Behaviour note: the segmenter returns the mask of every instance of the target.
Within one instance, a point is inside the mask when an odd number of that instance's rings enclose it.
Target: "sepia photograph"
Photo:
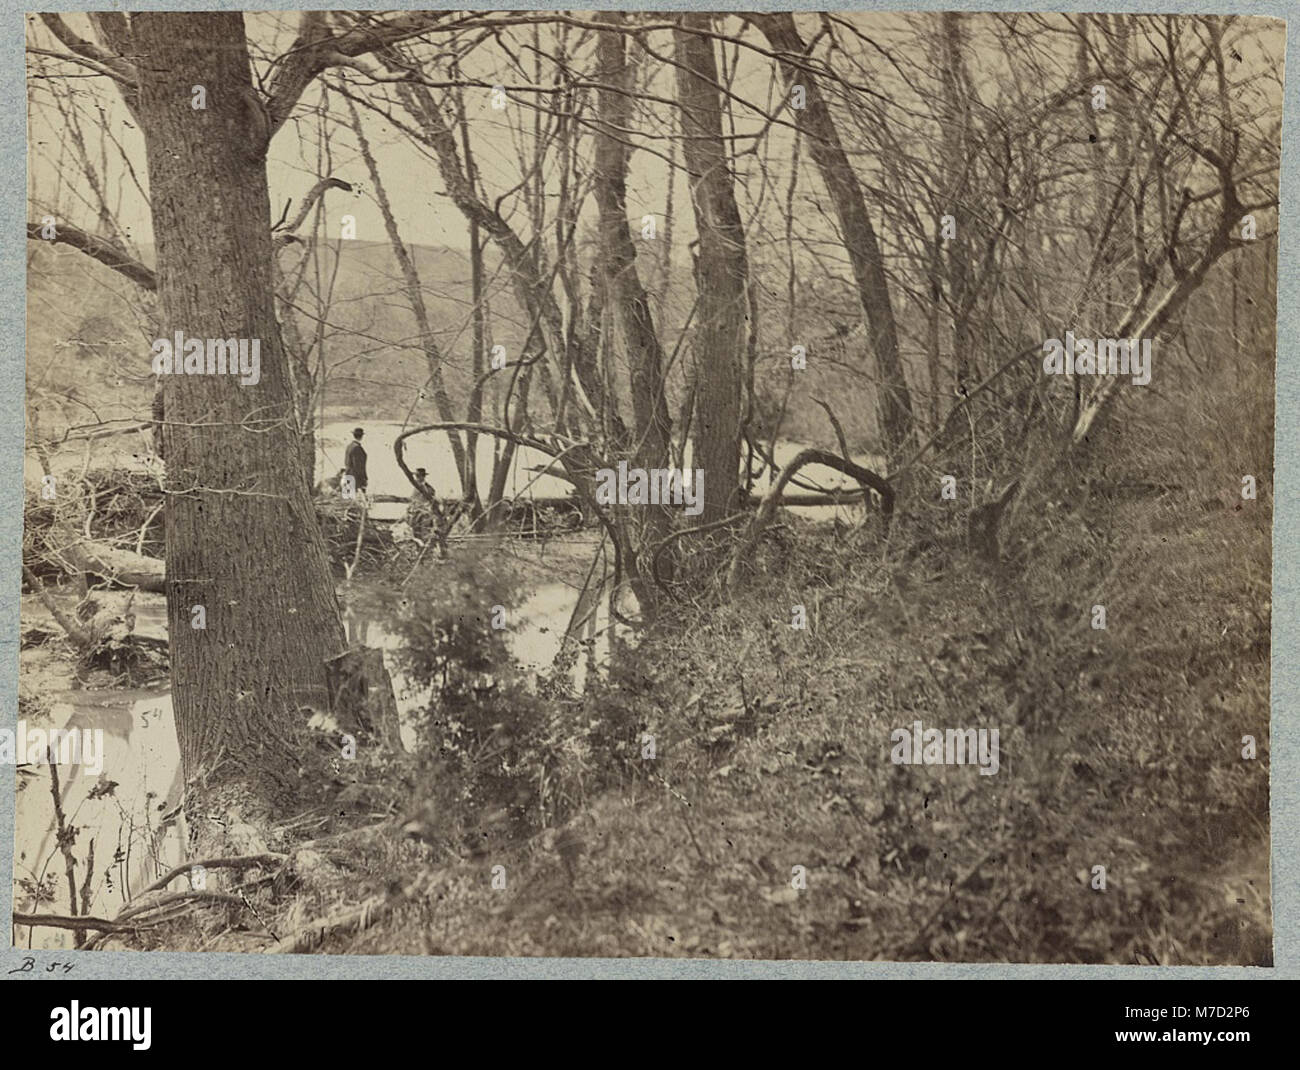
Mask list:
[[[26,384],[16,722],[0,727],[0,761],[15,766],[11,939],[16,952],[237,952],[274,955],[1273,967],[1270,776],[1275,384],[1285,21],[1246,13],[623,10],[107,11],[26,14]]]

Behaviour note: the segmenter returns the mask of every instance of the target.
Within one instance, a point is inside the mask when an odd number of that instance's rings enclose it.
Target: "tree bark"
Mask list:
[[[879,244],[866,207],[863,191],[843,148],[832,117],[815,78],[808,71],[785,59],[780,63],[787,85],[801,84],[805,90],[805,108],[793,113],[802,132],[807,136],[813,158],[832,201],[848,253],[875,356],[878,385],[877,402],[878,420],[888,453],[897,456],[908,441],[912,428],[912,404],[901,361],[897,329]],[[792,13],[752,16],[774,51],[803,59],[806,47],[797,30]]]
[[[953,321],[953,351],[955,380],[959,394],[967,392],[979,379],[979,369],[973,366],[970,289],[970,267],[975,246],[971,233],[974,222],[968,203],[971,196],[974,165],[971,157],[969,80],[965,68],[961,12],[945,12],[940,15],[941,31],[943,102],[942,124],[945,209],[955,220],[956,237],[947,247],[949,298]]]
[[[629,232],[626,191],[629,147],[615,132],[631,128],[631,98],[623,34],[617,29],[622,16],[609,12],[596,18],[611,25],[611,29],[600,33],[598,44],[599,80],[603,86],[599,94],[600,123],[597,129],[593,183],[599,210],[600,282],[605,295],[604,307],[614,315],[626,344],[635,435],[633,465],[648,470],[668,465],[671,428],[664,378],[664,357],[653,319],[649,299],[638,272],[636,248]],[[668,533],[671,518],[662,507],[650,506],[641,532],[643,545],[656,543]],[[636,592],[645,614],[650,612],[655,589],[648,584]]]
[[[238,784],[270,804],[292,791],[298,761],[285,738],[301,705],[328,706],[326,662],[345,648],[341,617],[294,430],[294,402],[275,314],[264,123],[259,124],[242,17],[238,12],[136,13],[131,22],[140,69],[139,112],[146,143],[163,336],[260,339],[261,379],[248,387],[229,375],[165,375],[167,597],[173,700],[186,783]],[[191,109],[191,86],[207,87],[207,110]],[[204,630],[190,626],[196,604],[207,612]]]
[[[748,268],[745,235],[734,193],[733,178],[724,141],[716,59],[712,39],[694,31],[711,30],[711,14],[683,14],[674,35],[684,159],[689,180],[700,251],[695,268],[699,318],[692,344],[696,367],[696,401],[693,466],[704,471],[703,506],[697,526],[713,523],[729,516],[739,491],[742,367],[746,338]]]

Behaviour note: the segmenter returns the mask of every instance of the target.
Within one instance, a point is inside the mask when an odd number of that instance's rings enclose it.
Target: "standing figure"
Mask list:
[[[353,441],[349,443],[345,451],[344,466],[345,473],[352,476],[355,482],[356,491],[360,494],[364,494],[368,483],[366,464],[367,455],[361,443],[365,431],[359,427],[353,430]]]
[[[407,520],[416,539],[423,544],[427,539],[434,526],[434,507],[429,500],[435,497],[433,490],[427,482],[427,470],[421,467],[414,470],[415,486],[410,496],[407,512]]]

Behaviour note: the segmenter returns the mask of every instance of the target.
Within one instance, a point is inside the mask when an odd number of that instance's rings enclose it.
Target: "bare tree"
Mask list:
[[[802,90],[804,106],[794,112],[833,204],[852,268],[876,363],[879,419],[889,452],[898,452],[906,445],[912,430],[911,396],[900,360],[898,335],[881,252],[858,178],[841,144],[836,127],[815,75],[809,70],[805,46],[790,13],[753,16],[774,50],[782,57],[781,66],[788,88]]]
[[[698,521],[701,526],[718,522],[730,513],[739,486],[742,367],[748,311],[748,266],[744,229],[736,202],[723,127],[713,40],[697,31],[710,29],[712,15],[683,14],[674,32],[684,162],[689,179],[699,245],[694,271],[699,299],[698,324],[692,346],[695,357],[694,465],[705,472],[704,505]]]
[[[298,788],[289,736],[304,707],[329,705],[326,662],[343,650],[343,628],[297,439],[294,395],[274,303],[273,245],[265,160],[268,144],[313,78],[327,67],[423,30],[440,16],[402,15],[385,24],[334,31],[322,13],[306,13],[299,37],[272,79],[269,100],[253,88],[242,16],[236,13],[107,13],[95,19],[104,43],[84,39],[57,16],[44,16],[45,26],[76,60],[113,79],[144,133],[157,257],[156,281],[163,337],[257,339],[263,356],[259,383],[242,387],[232,376],[170,375],[165,378],[167,600],[174,707],[187,781],[215,791],[225,784],[241,784],[266,806],[291,796]],[[111,251],[97,257],[138,282],[148,279],[130,259]],[[207,107],[192,107],[194,85],[204,88]],[[206,614],[206,628],[194,627],[200,605]],[[103,249],[89,241],[80,244],[94,255]]]

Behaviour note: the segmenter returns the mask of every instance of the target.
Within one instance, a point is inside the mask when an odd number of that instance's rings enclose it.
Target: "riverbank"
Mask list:
[[[66,821],[79,830],[71,846],[80,864],[92,863],[82,912],[111,917],[128,905],[136,892],[185,859],[184,825],[170,816],[181,801],[180,759],[165,668],[144,686],[123,686],[106,670],[79,671],[76,654],[63,640],[61,627],[41,599],[30,593],[22,595],[22,617],[26,639],[20,655],[20,716],[34,727],[98,731],[105,742],[102,776],[86,775],[78,768],[62,770],[59,796]],[[601,540],[595,533],[578,533],[558,540],[521,540],[499,535],[477,545],[478,552],[492,553],[513,576],[524,595],[505,631],[507,646],[518,670],[532,677],[549,669],[557,658]],[[56,841],[58,824],[48,766],[20,770],[15,861],[16,909],[21,912],[66,899],[64,859]],[[348,608],[386,585],[401,585],[402,575],[356,579],[338,586],[350,641],[383,649],[394,682],[406,745],[414,745],[413,729],[407,719],[429,696],[409,689],[395,665],[395,643],[375,622]],[[166,642],[166,605],[163,595],[120,590],[95,592],[100,613],[112,618],[129,617],[133,635]],[[70,948],[71,934],[61,929],[22,930],[23,947]],[[603,642],[571,670],[575,688],[582,686],[590,666],[608,663],[608,642]],[[72,617],[79,598],[71,589],[46,591],[57,608]],[[607,607],[601,607],[588,630],[605,636],[608,626]],[[432,557],[424,566],[436,572],[443,566]]]
[[[1268,521],[1261,511],[1197,508],[1191,494],[1145,502],[1095,493],[1083,515],[1008,569],[985,570],[968,553],[955,523],[900,522],[884,551],[871,528],[836,529],[792,519],[770,529],[755,551],[762,580],[715,604],[680,604],[581,687],[506,688],[509,672],[463,674],[423,730],[424,763],[404,771],[383,766],[339,797],[395,799],[379,814],[339,806],[296,816],[270,831],[287,892],[263,878],[243,878],[256,912],[177,920],[149,934],[113,937],[111,946],[362,953],[856,959],[1266,965],[1272,960],[1268,850]],[[511,647],[513,670],[555,649],[596,544],[587,536],[537,546],[509,540],[422,571],[428,587],[492,592],[496,573],[524,583],[515,637],[531,634],[532,655]],[[891,758],[895,732],[920,722],[929,728],[1000,731],[997,774],[967,765],[899,764]],[[1105,588],[1110,629],[1093,627],[1095,591]],[[1124,533],[1111,554],[1094,551],[1098,528]],[[544,601],[530,634],[523,626],[530,598]]]

